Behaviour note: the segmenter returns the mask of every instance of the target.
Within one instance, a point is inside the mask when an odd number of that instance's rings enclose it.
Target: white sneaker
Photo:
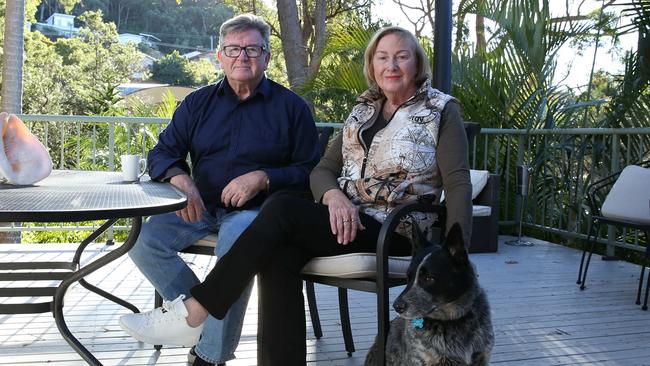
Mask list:
[[[146,312],[130,314],[120,317],[119,322],[122,329],[127,333],[138,340],[147,343],[155,345],[182,346],[193,346],[198,342],[203,328],[203,324],[195,328],[191,327],[187,324],[186,319],[188,312],[183,302],[185,295],[181,295],[172,301],[164,301],[162,307]]]

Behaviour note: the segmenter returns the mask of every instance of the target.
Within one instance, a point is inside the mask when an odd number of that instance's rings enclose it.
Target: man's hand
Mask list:
[[[191,177],[186,174],[181,174],[172,177],[170,181],[171,184],[183,192],[187,197],[187,206],[181,210],[176,211],[176,215],[181,218],[186,222],[197,222],[202,219],[202,215],[205,210],[205,207],[199,192]]]
[[[264,171],[258,170],[240,176],[230,181],[222,191],[221,200],[225,207],[241,207],[248,201],[255,196],[262,190],[266,189],[266,184],[268,177]]]
[[[360,221],[358,207],[352,203],[342,191],[338,189],[330,189],[323,196],[322,203],[328,206],[331,229],[333,234],[337,236],[337,243],[345,245],[353,241],[356,237],[358,230],[366,230]]]

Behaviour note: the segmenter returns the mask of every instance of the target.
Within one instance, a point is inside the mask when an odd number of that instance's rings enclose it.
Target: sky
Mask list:
[[[590,47],[580,52],[565,45],[560,51],[558,56],[556,73],[554,81],[572,87],[583,86],[587,84],[594,54],[594,47]],[[385,19],[396,25],[412,30],[413,27],[399,8],[392,0],[379,0],[373,10],[373,15],[378,19]],[[607,52],[611,46],[611,42],[604,42],[597,52],[595,70],[603,69],[612,73],[622,73],[624,68],[620,58],[621,54],[612,54]],[[549,0],[553,15],[559,15],[564,14],[566,9],[565,0]],[[625,50],[636,49],[637,34],[632,34],[622,38],[620,45]],[[581,15],[599,8],[601,2],[597,0],[585,0],[580,10]],[[418,4],[420,0],[402,0],[407,4]],[[569,9],[573,14],[577,10],[575,6]]]

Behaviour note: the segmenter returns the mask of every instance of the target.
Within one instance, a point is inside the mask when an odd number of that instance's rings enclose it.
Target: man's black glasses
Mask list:
[[[239,57],[243,49],[248,58],[255,58],[259,57],[263,54],[265,50],[265,46],[250,45],[252,46],[236,46],[224,46],[222,49],[224,53],[227,57],[235,58]]]

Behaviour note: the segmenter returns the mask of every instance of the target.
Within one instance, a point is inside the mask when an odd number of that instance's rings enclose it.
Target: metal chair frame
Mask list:
[[[607,218],[602,216],[601,211],[602,202],[599,198],[604,196],[605,191],[609,192],[611,188],[617,180],[623,170],[620,170],[589,185],[587,190],[588,198],[588,203],[591,213],[591,220],[589,225],[587,241],[583,245],[583,250],[576,283],[580,285],[581,290],[585,289],[587,273],[593,252],[597,241],[599,229],[601,224],[637,229],[645,233],[646,241],[646,246],[644,262],[641,268],[636,300],[637,305],[641,305],[641,294],[645,272],[645,267],[650,264],[650,224],[646,224],[618,219]],[[646,283],[644,300],[642,310],[648,310],[648,295],[650,288],[650,275]],[[636,164],[632,164],[646,168],[650,168],[650,160]]]
[[[378,365],[385,365],[385,345],[388,334],[389,324],[389,302],[388,297],[390,288],[406,284],[406,278],[388,278],[388,250],[390,237],[388,234],[393,232],[399,223],[401,218],[412,212],[436,212],[439,216],[438,222],[440,226],[440,240],[443,240],[446,211],[445,207],[441,205],[435,205],[431,202],[433,197],[424,196],[419,198],[418,202],[405,204],[397,207],[390,213],[384,222],[379,234],[376,254],[377,258],[377,274],[375,278],[351,279],[336,277],[313,275],[302,275],[306,283],[306,292],[314,334],[318,340],[322,335],[313,282],[338,287],[339,307],[339,312],[345,348],[349,357],[355,351],[349,315],[347,290],[350,289],[367,292],[377,293],[378,336],[379,342]],[[464,125],[470,149],[476,135],[480,132],[481,128],[478,123],[470,122],[465,122]]]

